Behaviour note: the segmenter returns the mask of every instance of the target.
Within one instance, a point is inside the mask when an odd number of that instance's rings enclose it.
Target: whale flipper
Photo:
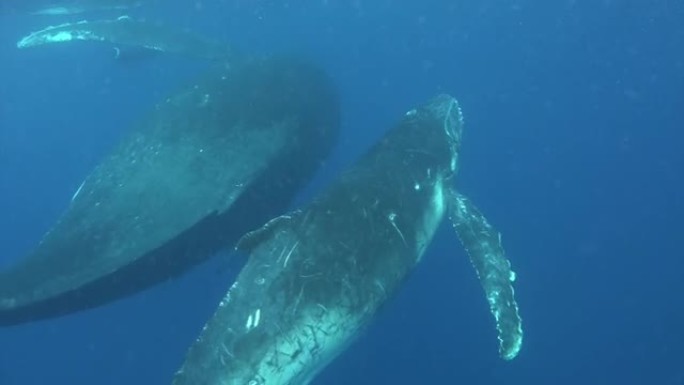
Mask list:
[[[338,129],[338,107],[335,89],[327,76],[315,67],[298,60],[274,57],[248,60],[227,68],[223,66],[206,74],[161,102],[81,184],[65,212],[32,253],[6,271],[0,271],[0,325],[8,325],[60,315],[100,305],[133,293],[180,274],[224,247],[230,247],[245,233],[285,210],[291,199],[313,174],[335,143]]]
[[[491,311],[495,319],[500,345],[500,354],[505,360],[510,360],[516,357],[521,347],[523,335],[522,324],[515,299],[512,283],[515,279],[515,274],[512,270],[510,262],[506,259],[501,240],[501,236],[488,222],[482,214],[467,197],[452,190],[450,194],[449,209],[450,218],[454,228],[462,244],[466,250],[481,282]]]
[[[381,307],[391,298],[420,260],[446,213],[452,181],[456,173],[462,128],[461,111],[455,99],[447,95],[441,95],[409,113],[357,162],[338,177],[327,189],[299,211],[273,220],[260,229],[246,235],[238,244],[249,256],[247,263],[194,344],[190,348],[184,363],[174,378],[174,385],[222,385],[231,384],[280,385],[308,384],[324,367],[347,347],[372,320]]]
[[[139,47],[151,50],[217,61],[230,61],[235,55],[231,48],[225,43],[200,36],[189,31],[179,30],[154,23],[135,20],[125,16],[110,20],[89,21],[85,20],[48,27],[25,36],[17,42],[17,48],[26,48],[49,44],[62,43],[76,41],[84,41],[107,42],[119,46]]]

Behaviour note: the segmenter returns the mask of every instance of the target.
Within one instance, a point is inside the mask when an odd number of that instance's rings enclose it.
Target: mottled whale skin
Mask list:
[[[247,234],[238,244],[238,248],[250,254],[248,262],[188,353],[185,362],[175,376],[173,385],[306,385],[366,327],[384,303],[391,298],[421,258],[439,225],[458,195],[451,186],[457,167],[462,128],[461,112],[456,100],[447,95],[440,95],[421,107],[408,113],[401,122],[352,167],[331,184],[328,189],[300,211],[273,219],[260,229]],[[505,359],[516,355],[522,337],[517,309],[497,306],[496,310],[518,320],[506,325],[502,340],[515,342],[501,349]],[[471,229],[482,230],[482,219],[470,217],[472,207],[460,205],[461,211],[451,210],[465,236]],[[495,284],[484,287],[486,292],[510,285],[510,270],[503,264],[504,279],[494,270]],[[483,249],[470,244],[471,257],[477,260],[502,258],[482,255]],[[477,235],[473,238],[463,237],[464,242],[498,242],[499,237],[480,239]],[[483,271],[489,274],[491,265],[485,262]]]
[[[233,247],[240,237],[269,219],[284,212],[293,196],[310,178],[336,142],[339,118],[337,95],[332,83],[322,71],[304,61],[281,57],[246,60],[211,71],[161,102],[85,180],[76,192],[65,212],[32,253],[10,268],[0,272],[0,325],[9,325],[61,315],[100,305],[133,293],[180,274],[222,248]]]
[[[116,19],[90,21],[85,20],[52,26],[33,32],[19,40],[17,44],[17,48],[30,48],[44,45],[80,41],[107,42],[113,44],[118,48],[138,48],[216,61],[228,61],[234,58],[235,54],[231,48],[223,42],[198,35],[189,31],[175,28],[156,23],[147,22],[133,19],[127,16],[122,16]]]

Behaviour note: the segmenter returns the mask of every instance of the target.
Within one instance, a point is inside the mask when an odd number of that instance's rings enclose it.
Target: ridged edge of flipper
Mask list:
[[[449,215],[453,226],[460,240],[468,254],[486,295],[490,310],[495,319],[499,342],[499,353],[504,360],[511,360],[517,356],[521,348],[523,337],[522,322],[514,295],[514,289],[512,284],[515,279],[515,274],[512,270],[510,261],[506,258],[501,239],[500,233],[493,228],[482,214],[469,199],[452,189],[449,194]]]

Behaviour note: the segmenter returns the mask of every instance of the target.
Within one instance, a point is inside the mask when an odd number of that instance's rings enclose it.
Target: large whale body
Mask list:
[[[325,74],[303,61],[274,57],[236,62],[205,75],[161,102],[130,134],[82,183],[65,212],[32,253],[7,270],[0,272],[0,325],[9,325],[64,314],[99,305],[135,292],[181,273],[221,248],[233,246],[237,239],[269,218],[284,212],[292,197],[309,179],[334,145],[338,129],[338,104],[334,88]]]
[[[454,189],[453,180],[457,170],[462,128],[461,112],[456,100],[447,95],[441,95],[412,111],[373,148],[323,193],[300,211],[273,219],[260,229],[247,234],[237,246],[249,253],[249,260],[190,350],[174,381],[176,385],[305,385],[347,346],[372,319],[381,306],[392,296],[421,258],[443,218],[447,213],[479,276],[498,329],[500,354],[505,360],[517,356],[522,342],[522,330],[512,286],[514,275],[503,252],[499,235],[470,201]]]

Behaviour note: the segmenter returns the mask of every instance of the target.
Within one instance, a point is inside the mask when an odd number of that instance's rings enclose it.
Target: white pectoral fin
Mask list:
[[[521,347],[523,338],[522,323],[518,311],[518,307],[515,301],[513,283],[515,276],[510,263],[506,258],[501,242],[501,235],[487,221],[483,215],[468,198],[452,190],[449,195],[449,215],[456,233],[467,252],[485,292],[490,309],[495,319],[500,344],[499,351],[502,358],[506,360],[510,360],[516,357]]]

